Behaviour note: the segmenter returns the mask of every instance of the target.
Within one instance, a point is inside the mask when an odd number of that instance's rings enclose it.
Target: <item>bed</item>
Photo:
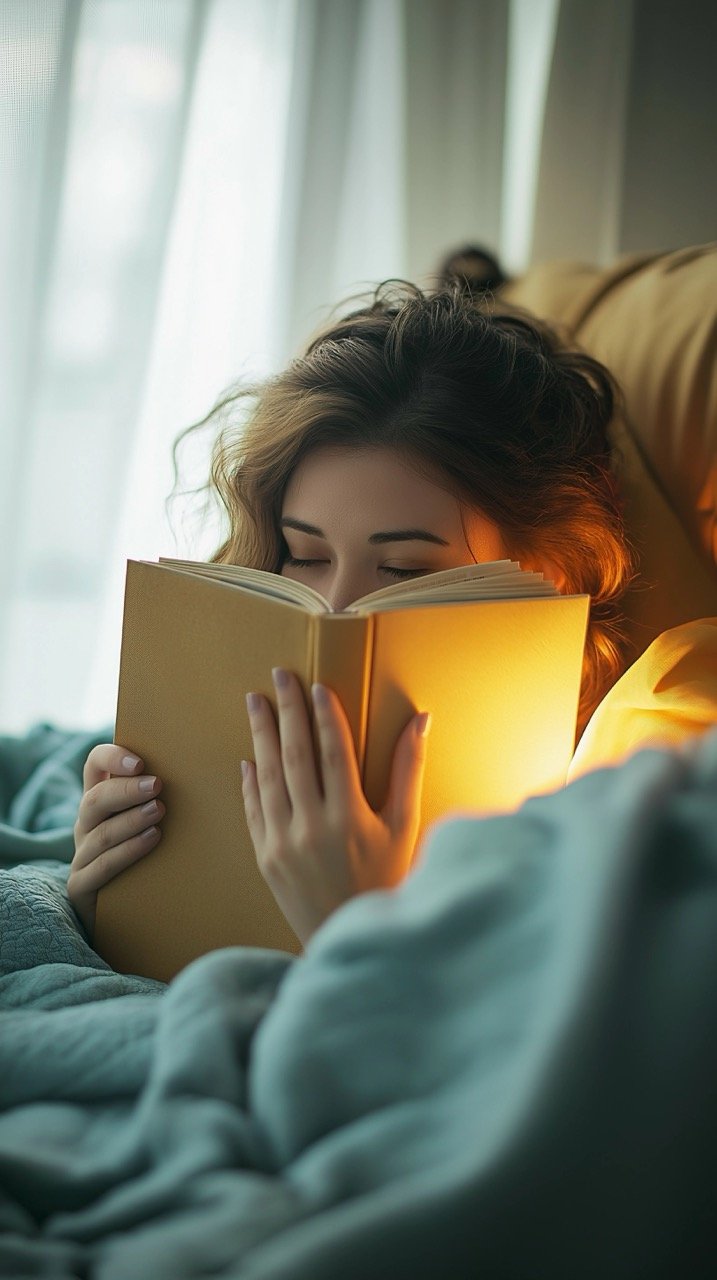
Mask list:
[[[315,935],[303,957],[239,948],[213,953],[193,963],[169,985],[112,972],[88,946],[63,890],[85,756],[109,731],[80,735],[46,725],[0,744],[0,1275],[115,1280],[219,1276],[266,1280],[357,1280],[385,1277],[605,1280],[714,1275],[717,1236],[717,737],[708,700],[697,735],[679,751],[642,750],[609,769],[588,766],[564,791],[530,801],[516,814],[484,820],[454,819],[435,827],[408,882],[395,891],[369,894],[346,905]],[[637,597],[631,624],[636,654],[666,627],[717,614],[717,583],[709,557],[709,517],[678,521],[677,506],[641,444],[627,403],[633,465],[630,495],[638,545],[649,547],[649,514],[665,505],[693,559],[676,594],[658,583]],[[675,288],[690,262],[716,263],[714,249],[670,265],[666,254],[609,276],[623,304],[628,283]],[[565,288],[563,303],[584,321],[605,305],[610,280],[581,268],[586,293]],[[550,283],[554,319],[567,269],[509,285],[513,300],[528,306],[530,288]],[[705,467],[682,493],[708,507]],[[638,501],[637,463],[652,496]]]

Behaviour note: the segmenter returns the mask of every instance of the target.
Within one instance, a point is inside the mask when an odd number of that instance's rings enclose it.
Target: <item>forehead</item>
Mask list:
[[[386,518],[394,527],[406,522],[414,524],[419,514],[423,522],[432,519],[461,523],[458,499],[444,487],[438,474],[427,469],[419,471],[408,458],[389,448],[378,447],[355,449],[348,446],[327,446],[317,448],[300,461],[292,474],[285,492],[282,514],[304,519],[321,527],[331,519],[353,517],[373,526],[386,528]]]

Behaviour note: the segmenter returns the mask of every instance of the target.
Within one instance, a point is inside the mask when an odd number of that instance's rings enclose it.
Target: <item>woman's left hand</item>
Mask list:
[[[302,690],[296,677],[280,668],[273,671],[278,709],[278,727],[269,700],[255,693],[246,697],[256,763],[242,762],[243,792],[247,821],[260,869],[281,910],[303,944],[342,902],[369,889],[392,887],[402,880],[411,865],[419,825],[421,790],[429,716],[425,713],[412,717],[396,744],[387,801],[379,814],[370,807],[363,793],[352,738],[343,708],[334,692],[321,685],[313,685],[312,696],[320,753],[321,779],[317,770],[311,729]]]

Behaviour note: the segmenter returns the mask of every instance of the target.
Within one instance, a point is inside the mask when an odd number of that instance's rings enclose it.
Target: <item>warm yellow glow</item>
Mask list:
[[[593,715],[583,735],[569,772],[569,780],[601,767],[619,764],[639,749],[651,747],[679,747],[717,724],[717,617],[683,624],[659,636],[608,693]]]
[[[369,748],[364,768],[364,784],[369,802],[377,808],[383,804],[394,740],[415,709],[433,711],[422,811],[422,828],[451,812],[491,813],[511,811],[529,796],[563,786],[572,751],[587,601],[582,597],[545,599],[410,609],[375,616],[374,672],[367,738]],[[412,702],[402,690],[411,688]]]

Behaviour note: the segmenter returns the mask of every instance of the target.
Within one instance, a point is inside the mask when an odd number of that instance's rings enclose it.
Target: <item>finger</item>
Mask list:
[[[142,777],[120,778],[105,778],[84,793],[79,806],[75,833],[81,836],[88,833],[112,815],[140,805],[157,796],[162,788],[162,781],[154,775],[143,775]]]
[[[166,812],[165,807],[160,800],[154,799],[143,805],[134,807],[126,812],[115,814],[101,822],[83,837],[76,827],[76,835],[81,836],[77,841],[73,866],[80,869],[84,868],[114,848],[137,836],[161,820]]]
[[[364,794],[352,736],[346,715],[340,701],[334,692],[322,684],[313,684],[312,689],[312,698],[317,726],[324,797],[333,810],[344,811],[357,793]]]
[[[410,721],[398,739],[393,758],[387,799],[381,815],[391,831],[397,834],[414,828],[418,831],[422,790],[426,756],[426,741],[430,726],[430,714],[422,713]]]
[[[264,821],[267,827],[285,827],[291,816],[291,807],[284,777],[278,729],[271,706],[266,698],[256,693],[249,693],[246,699],[254,750],[257,784]]]
[[[90,751],[83,769],[83,786],[85,791],[110,775],[123,776],[136,776],[141,770],[144,762],[135,754],[129,752],[121,746],[113,744],[99,744]]]
[[[94,894],[127,867],[137,861],[158,843],[161,837],[161,827],[153,825],[123,841],[101,852],[85,865],[81,867],[74,861],[72,877],[78,894]]]
[[[242,761],[242,791],[248,830],[256,851],[264,845],[266,830],[257,780],[255,764],[247,761]]]
[[[305,811],[316,807],[321,799],[310,723],[302,689],[297,677],[281,668],[275,668],[272,673],[276,692],[279,721],[279,734],[285,783],[293,812],[299,808]]]

